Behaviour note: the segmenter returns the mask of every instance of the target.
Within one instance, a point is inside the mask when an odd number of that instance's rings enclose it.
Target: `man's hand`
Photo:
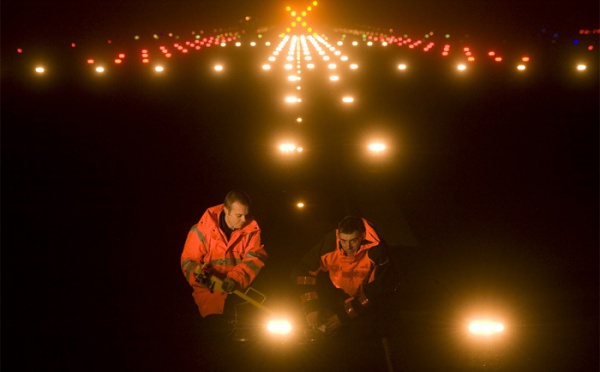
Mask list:
[[[320,323],[320,312],[318,311],[314,311],[309,313],[306,315],[306,318],[308,326],[315,328],[319,327]]]
[[[221,287],[224,293],[230,294],[233,293],[236,288],[236,282],[232,279],[228,277],[223,280]]]
[[[333,315],[326,320],[325,325],[325,332],[329,334],[335,331],[341,327],[342,323],[339,318],[338,315]]]

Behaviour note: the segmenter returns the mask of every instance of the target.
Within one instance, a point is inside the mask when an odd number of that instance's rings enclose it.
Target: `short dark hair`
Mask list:
[[[248,195],[244,192],[240,190],[233,190],[229,192],[228,192],[224,200],[224,204],[227,209],[229,210],[234,202],[237,202],[249,208],[250,208],[251,204],[251,201]]]
[[[347,216],[342,219],[338,225],[338,229],[340,233],[351,234],[357,231],[363,233],[366,231],[363,221],[360,217],[351,216]]]

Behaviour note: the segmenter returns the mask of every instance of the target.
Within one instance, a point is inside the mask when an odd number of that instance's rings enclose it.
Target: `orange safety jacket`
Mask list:
[[[228,241],[225,234],[219,227],[219,219],[225,205],[221,204],[207,209],[196,225],[192,226],[188,234],[181,257],[181,268],[185,277],[193,289],[193,297],[202,317],[212,314],[223,314],[227,294],[219,291],[212,291],[196,281],[197,269],[205,264],[210,265],[214,274],[221,279],[228,277],[234,280],[237,284],[238,289],[243,290],[249,286],[264,266],[267,255],[261,243],[261,231],[256,221],[252,219],[243,227],[232,232]]]
[[[390,270],[390,266],[386,251],[386,244],[378,235],[372,224],[363,218],[365,229],[365,237],[358,251],[352,257],[348,257],[341,247],[338,230],[333,231],[326,235],[323,240],[311,249],[296,268],[293,274],[299,293],[304,312],[308,313],[317,310],[323,310],[334,302],[334,308],[328,309],[339,315],[341,321],[353,319],[366,312],[373,304],[377,305],[384,292]],[[331,291],[323,291],[323,284],[318,282],[326,272],[331,285],[338,289],[335,299],[324,297],[335,293]]]

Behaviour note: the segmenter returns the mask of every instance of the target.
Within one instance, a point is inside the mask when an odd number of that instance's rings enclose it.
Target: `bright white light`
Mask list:
[[[286,70],[291,70],[293,67],[293,65],[288,63],[289,64],[285,64],[284,67]]]
[[[300,123],[304,120],[300,117],[299,117],[295,120],[299,123]]]
[[[290,333],[291,333],[292,329],[291,323],[289,321],[281,319],[275,319],[268,322],[267,327],[268,332],[273,334],[280,335],[286,335]]]
[[[304,208],[305,204],[302,202],[298,202],[296,205],[297,207],[301,209],[302,208]]]
[[[314,63],[310,63],[305,66],[309,69],[313,69],[315,68],[315,64]]]
[[[479,336],[492,336],[501,333],[505,330],[505,326],[502,323],[490,320],[484,319],[479,319],[471,322],[468,327],[470,333]]]
[[[339,81],[339,76],[335,75],[331,75],[329,79],[331,80],[329,81]]]
[[[585,71],[587,68],[588,67],[584,64],[578,64],[577,66],[577,70],[580,71]]]
[[[386,147],[386,145],[382,143],[378,142],[374,142],[374,143],[369,144],[368,149],[373,152],[378,153],[385,151]]]
[[[358,69],[358,64],[354,63],[350,65],[350,69],[354,70]]]
[[[405,64],[400,64],[396,67],[400,70],[402,70],[402,71],[407,69],[407,65]]]
[[[95,71],[98,73],[104,73],[105,69],[103,68],[105,67],[100,66],[96,67]]]
[[[342,102],[346,103],[350,103],[354,102],[354,98],[350,96],[346,96],[342,98]]]
[[[353,41],[352,44],[353,46],[357,46],[358,44],[358,42],[357,41]]]
[[[164,67],[163,66],[157,65],[157,67],[156,65],[154,69],[155,71],[156,72],[162,72],[164,71]]]
[[[335,63],[330,63],[329,65],[328,63],[328,68],[331,69],[336,69],[336,67],[337,67]]]
[[[241,41],[240,43],[239,41],[235,43],[236,48],[237,47],[240,47],[241,45]]]
[[[262,67],[263,70],[270,70],[271,68],[272,67],[268,64],[264,64]]]
[[[291,75],[287,77],[288,81],[293,82],[301,80],[299,79],[301,78],[295,75]]]
[[[218,64],[214,66],[214,70],[217,71],[221,71],[223,70],[223,66],[219,64]]]
[[[279,146],[280,151],[284,153],[290,153],[296,150],[296,145],[292,143],[284,143]]]
[[[295,96],[288,96],[285,98],[285,102],[290,103],[296,103],[301,102],[301,99]]]
[[[36,67],[35,70],[35,72],[39,74],[43,74],[45,71],[44,67],[38,66],[40,67]]]
[[[465,67],[467,66],[463,64],[459,64],[457,67],[458,70],[461,71],[465,71],[467,67]]]
[[[526,68],[526,66],[522,64],[521,64],[517,66],[517,70],[522,71],[524,71]]]
[[[252,47],[256,46],[256,41],[255,43],[254,41],[250,43],[251,48]]]

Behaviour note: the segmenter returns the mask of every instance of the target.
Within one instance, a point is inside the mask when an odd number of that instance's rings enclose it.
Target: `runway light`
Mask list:
[[[95,71],[98,73],[104,73],[105,71],[104,67],[100,66],[96,67]]]
[[[288,96],[285,98],[285,102],[290,103],[294,103],[301,102],[300,98],[299,98],[295,96]]]
[[[283,153],[290,153],[296,150],[296,145],[292,143],[284,143],[279,146],[279,150]]]
[[[457,67],[458,70],[461,71],[465,71],[466,69],[466,65],[462,64],[459,64]]]
[[[164,67],[160,65],[156,65],[158,66],[155,66],[154,70],[156,71],[154,72],[160,73],[164,71]]]
[[[289,321],[281,319],[272,319],[274,320],[270,320],[267,324],[267,329],[269,333],[276,335],[287,335],[291,333],[292,329],[291,323]]]
[[[526,66],[522,64],[521,64],[517,66],[517,69],[520,71],[524,71],[526,68]]]
[[[347,103],[352,103],[354,102],[354,98],[350,96],[346,96],[342,98],[342,102]]]
[[[477,336],[490,337],[504,332],[505,328],[504,324],[500,322],[484,319],[478,319],[470,322],[468,328],[470,333]]]
[[[405,64],[400,64],[397,66],[398,70],[399,70],[403,71],[407,69],[407,65]]]
[[[386,145],[380,142],[374,142],[370,144],[369,145],[368,147],[371,152],[378,153],[385,151],[386,147]]]
[[[43,74],[45,72],[45,68],[40,66],[39,66],[35,68],[35,72],[38,74]]]
[[[587,68],[588,67],[584,64],[578,64],[576,68],[577,68],[578,71],[585,71]]]
[[[223,71],[223,66],[219,64],[218,64],[214,66],[214,70],[217,71]]]
[[[295,205],[300,209],[304,208],[305,204],[303,202],[299,202]]]

